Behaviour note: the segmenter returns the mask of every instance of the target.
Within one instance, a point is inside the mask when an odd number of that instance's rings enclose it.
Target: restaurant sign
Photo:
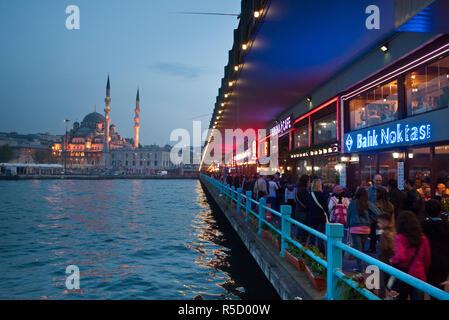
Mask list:
[[[346,153],[372,150],[420,144],[438,141],[447,140],[448,136],[448,126],[444,124],[444,120],[447,119],[448,112],[446,109],[437,111],[388,124],[374,127],[345,134],[344,139],[344,149]]]
[[[273,137],[277,135],[280,135],[291,129],[292,125],[292,123],[293,115],[291,115],[286,118],[278,123],[278,124],[271,128],[270,133],[272,138]]]

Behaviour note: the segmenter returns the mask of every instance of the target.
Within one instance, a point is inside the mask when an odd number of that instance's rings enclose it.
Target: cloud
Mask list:
[[[171,76],[191,79],[196,78],[200,76],[206,72],[203,68],[192,66],[176,63],[161,62],[147,67],[151,70]]]

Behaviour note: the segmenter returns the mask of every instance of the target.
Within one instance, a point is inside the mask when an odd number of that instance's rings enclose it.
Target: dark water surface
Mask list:
[[[34,180],[30,181],[0,181],[0,299],[191,299],[199,293],[206,299],[279,299],[277,295],[222,214],[209,204],[199,182],[195,180],[102,180],[95,181],[64,180]],[[78,265],[81,274],[80,291],[67,291],[65,269],[69,265]]]

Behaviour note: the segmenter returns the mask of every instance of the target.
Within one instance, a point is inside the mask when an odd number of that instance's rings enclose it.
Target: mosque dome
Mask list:
[[[104,123],[106,120],[106,118],[102,115],[100,113],[94,112],[85,116],[83,123]]]

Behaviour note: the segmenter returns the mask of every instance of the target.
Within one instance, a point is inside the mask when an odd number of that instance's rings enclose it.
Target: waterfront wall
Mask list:
[[[322,300],[324,297],[324,292],[320,292],[315,289],[304,272],[300,272],[287,261],[279,256],[279,252],[270,241],[258,235],[256,231],[252,229],[250,224],[246,222],[242,214],[238,214],[232,205],[224,200],[215,189],[211,187],[204,179],[200,177],[201,184],[208,198],[220,209],[239,236],[244,244],[263,272],[283,300],[293,300],[299,298],[305,300]]]

